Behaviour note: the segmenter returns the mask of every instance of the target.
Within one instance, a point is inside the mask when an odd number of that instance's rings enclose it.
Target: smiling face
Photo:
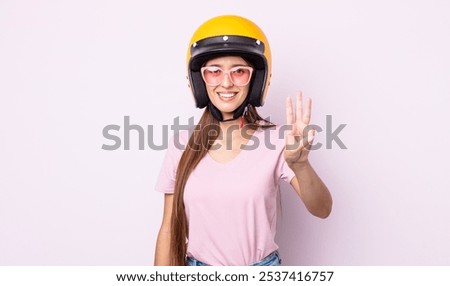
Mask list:
[[[233,113],[245,100],[249,91],[249,83],[243,86],[238,86],[234,84],[230,77],[230,72],[234,72],[232,69],[240,66],[245,67],[249,67],[249,65],[243,58],[236,56],[225,56],[212,59],[206,62],[205,67],[211,67],[210,71],[215,71],[214,67],[217,67],[226,73],[221,83],[216,86],[211,86],[206,83],[206,89],[210,100],[215,107],[221,111],[224,120],[233,118]],[[234,79],[236,83],[240,79]],[[241,70],[236,72],[242,72]]]

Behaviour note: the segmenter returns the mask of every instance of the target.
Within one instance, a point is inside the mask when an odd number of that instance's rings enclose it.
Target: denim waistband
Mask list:
[[[250,265],[248,266],[280,266],[281,264],[281,259],[278,250],[276,250],[261,260]],[[188,256],[186,259],[186,266],[212,266],[210,265],[205,263],[196,259],[196,258]]]

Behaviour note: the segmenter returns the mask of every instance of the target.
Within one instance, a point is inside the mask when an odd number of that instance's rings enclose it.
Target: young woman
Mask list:
[[[280,179],[289,182],[309,211],[315,216],[326,218],[331,211],[332,199],[327,188],[308,161],[309,148],[313,142],[314,131],[308,127],[311,111],[311,99],[307,100],[303,111],[301,93],[297,94],[295,112],[290,97],[286,101],[287,128],[283,129],[270,123],[258,115],[256,108],[264,104],[271,73],[271,57],[269,44],[262,30],[250,20],[237,16],[226,15],[210,19],[200,26],[194,34],[188,49],[187,65],[189,84],[198,108],[206,108],[193,132],[181,132],[172,138],[156,186],[156,190],[165,193],[163,221],[158,235],[155,256],[155,265],[280,265],[281,261],[275,240],[277,206]]]

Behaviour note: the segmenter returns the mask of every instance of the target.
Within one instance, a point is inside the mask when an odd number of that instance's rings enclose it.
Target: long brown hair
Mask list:
[[[171,219],[170,252],[170,257],[171,265],[181,266],[185,265],[186,254],[188,234],[188,227],[184,203],[184,189],[187,181],[192,171],[207,153],[219,135],[220,131],[219,121],[213,117],[208,107],[206,107],[204,113],[195,127],[184,151],[180,159],[177,169],[172,212]],[[271,122],[261,117],[257,112],[254,106],[248,104],[248,109],[244,116],[246,126],[254,130],[258,128],[268,128],[275,126]]]

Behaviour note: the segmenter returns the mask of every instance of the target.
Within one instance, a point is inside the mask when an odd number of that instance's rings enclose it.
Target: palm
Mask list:
[[[305,105],[305,110],[303,110],[302,94],[299,91],[296,96],[296,107],[294,112],[292,101],[289,96],[286,100],[286,108],[287,124],[290,130],[287,130],[285,135],[286,139],[286,146],[284,154],[285,159],[288,164],[302,163],[307,161],[309,151],[315,132],[309,125],[311,114],[311,106],[312,102],[310,98],[307,99]]]

